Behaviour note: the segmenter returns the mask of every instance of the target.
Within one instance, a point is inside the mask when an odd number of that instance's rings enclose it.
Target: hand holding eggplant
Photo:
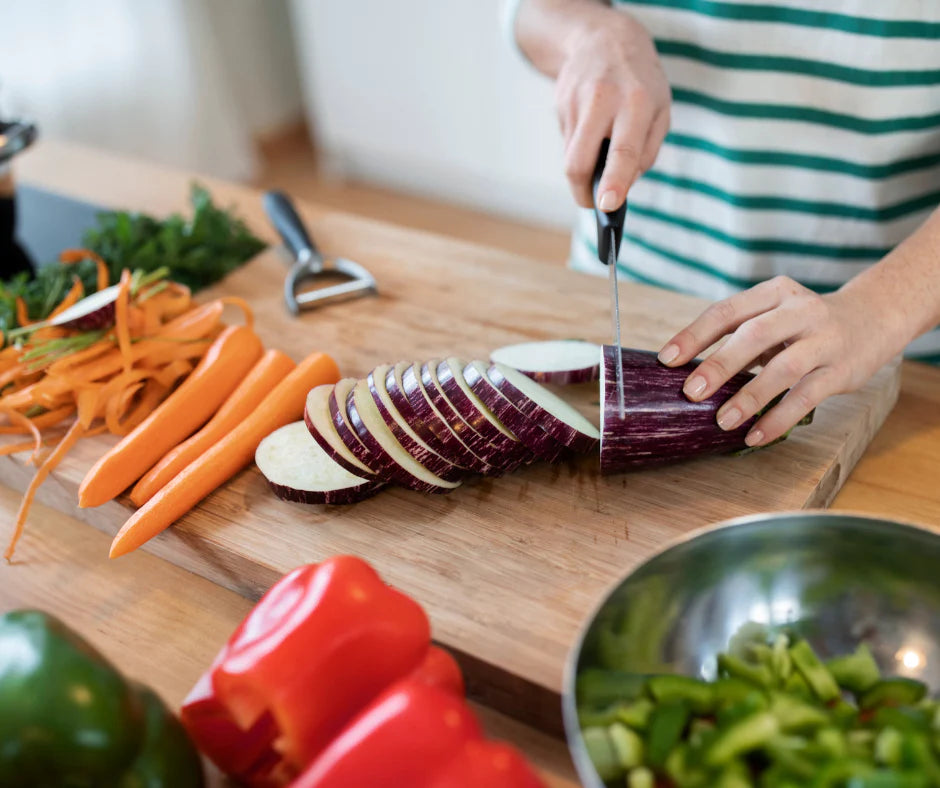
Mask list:
[[[781,275],[709,306],[698,318],[672,338],[659,353],[660,361],[669,366],[683,365],[724,336],[728,339],[690,374],[682,390],[691,401],[707,399],[733,375],[760,362],[764,368],[717,412],[718,425],[730,431],[763,410],[780,393],[787,392],[783,399],[756,422],[745,437],[749,446],[764,445],[782,436],[828,396],[858,390],[884,364],[901,351],[912,337],[897,317],[898,309],[888,295],[857,281],[832,294],[820,295]]]

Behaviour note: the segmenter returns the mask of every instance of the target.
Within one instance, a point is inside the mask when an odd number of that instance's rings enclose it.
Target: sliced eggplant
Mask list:
[[[487,368],[487,377],[506,398],[521,412],[535,421],[554,438],[569,448],[579,452],[589,452],[597,446],[600,434],[596,427],[570,405],[545,388],[517,370],[496,363]]]
[[[383,485],[378,482],[354,475],[334,461],[314,439],[303,421],[298,421],[280,428],[263,439],[256,450],[255,459],[259,469],[265,477],[276,496],[284,500],[307,504],[349,504],[358,502],[374,495]]]
[[[747,448],[744,439],[756,416],[732,431],[721,430],[715,417],[720,406],[755,376],[749,373],[738,373],[708,399],[698,402],[690,401],[681,390],[685,381],[699,363],[694,362],[678,367],[668,367],[660,363],[655,353],[623,348],[624,418],[620,419],[616,386],[616,350],[614,346],[604,346],[600,388],[602,406],[600,460],[601,474],[608,474],[710,454],[731,452]]]
[[[115,320],[115,307],[120,285],[112,285],[89,295],[81,299],[48,321],[47,325],[57,326],[63,328],[83,330],[94,330],[103,328],[113,325]]]
[[[498,363],[517,370],[536,381],[542,383],[562,385],[590,382],[598,379],[602,352],[601,346],[581,340],[555,340],[549,341],[520,343],[503,347],[493,351],[490,357],[491,362]]]
[[[460,485],[460,481],[448,481],[432,473],[414,459],[396,440],[393,434],[382,418],[372,398],[367,381],[361,379],[353,388],[346,401],[346,411],[350,424],[372,455],[383,467],[375,469],[378,476],[393,479],[402,486],[419,492],[436,493],[447,493]]]
[[[417,362],[403,373],[402,380],[406,394],[414,407],[418,410],[422,398],[427,398],[451,431],[472,453],[493,469],[485,475],[495,476],[518,467],[518,462],[510,462],[496,451],[460,417],[435,380],[426,385],[422,379],[422,371],[426,365]],[[431,366],[435,366],[440,361],[434,361]]]
[[[372,453],[360,439],[349,422],[346,407],[346,403],[351,392],[358,380],[354,378],[343,378],[335,384],[329,396],[328,406],[331,420],[341,441],[356,459],[377,475],[386,468],[385,458],[374,457]]]
[[[451,357],[438,363],[436,378],[445,395],[462,418],[493,447],[519,459],[520,464],[529,463],[535,459],[533,454],[494,414],[472,390],[463,375],[463,369],[467,363],[457,358]],[[427,373],[423,368],[422,373],[423,382]]]
[[[473,392],[478,396],[503,424],[507,426],[520,441],[526,445],[535,456],[544,461],[553,462],[560,460],[568,453],[568,449],[544,430],[535,420],[521,412],[505,397],[486,376],[487,364],[481,361],[471,361],[463,370],[464,377]]]
[[[438,454],[425,443],[399,412],[393,403],[385,386],[386,377],[391,367],[387,365],[381,365],[369,373],[367,380],[370,393],[380,415],[398,443],[418,462],[432,473],[447,481],[454,481],[463,477],[466,470]]]
[[[424,392],[419,382],[415,393],[420,408],[414,408],[404,389],[403,373],[412,366],[412,362],[402,362],[389,369],[386,378],[386,389],[393,403],[403,418],[428,445],[437,453],[469,471],[489,475],[493,475],[493,469],[470,451],[450,428]]]
[[[330,412],[329,402],[334,389],[333,383],[314,387],[307,395],[304,413],[304,420],[313,438],[330,457],[349,472],[367,478],[374,475],[373,471],[356,457],[340,437]]]

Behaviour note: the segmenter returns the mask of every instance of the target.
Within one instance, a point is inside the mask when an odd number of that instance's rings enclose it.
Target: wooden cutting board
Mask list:
[[[895,365],[880,372],[863,391],[830,400],[818,409],[815,423],[774,448],[742,458],[710,458],[666,468],[601,478],[594,458],[556,467],[536,466],[497,480],[472,480],[448,496],[424,496],[394,488],[353,507],[305,507],[276,501],[256,469],[246,470],[146,548],[153,553],[254,599],[287,570],[338,553],[356,553],[373,563],[385,579],[419,599],[431,616],[435,638],[461,656],[473,694],[485,702],[550,730],[558,730],[563,664],[582,622],[604,591],[635,565],[690,529],[748,513],[827,506],[895,402],[900,377]],[[280,249],[268,250],[202,298],[222,293],[244,296],[256,307],[257,329],[268,346],[282,348],[297,359],[314,349],[332,352],[345,375],[364,376],[376,364],[453,355],[484,358],[492,348],[518,340],[575,337],[608,342],[610,322],[606,281],[489,249],[338,214],[310,213],[308,219],[321,248],[360,261],[376,275],[381,294],[289,318],[282,305],[282,283],[288,260]],[[624,345],[654,349],[701,310],[702,301],[638,285],[621,285]],[[43,487],[38,497],[110,534],[117,531],[130,509],[118,501],[93,510],[76,509],[76,489],[86,470],[114,439],[104,437],[84,442]],[[2,458],[0,481],[22,489],[33,472],[14,459]],[[579,394],[583,405],[597,398],[591,391]]]

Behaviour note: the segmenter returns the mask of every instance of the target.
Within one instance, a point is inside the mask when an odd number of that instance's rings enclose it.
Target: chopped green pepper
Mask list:
[[[660,703],[679,701],[686,701],[694,713],[707,713],[713,710],[715,703],[715,685],[694,678],[678,675],[667,674],[650,678],[647,683],[648,689],[654,700]]]
[[[861,709],[871,709],[878,706],[912,704],[917,703],[926,695],[927,689],[923,683],[913,679],[902,677],[897,677],[879,681],[858,698]]]
[[[826,662],[826,666],[838,685],[856,694],[862,693],[869,689],[880,680],[881,674],[868,646],[862,642],[852,654],[834,658]]]
[[[648,762],[655,767],[661,767],[665,762],[668,755],[678,742],[689,718],[689,709],[688,704],[682,701],[674,701],[658,705],[654,710],[649,723],[648,740]]]
[[[719,737],[714,741],[705,758],[706,762],[712,766],[722,766],[741,754],[757,748],[766,743],[779,732],[780,728],[776,717],[769,711],[756,713],[737,722],[721,733]]]
[[[585,746],[599,777],[605,781],[613,780],[623,774],[624,770],[619,761],[612,742],[605,728],[593,727],[583,730],[583,738]]]
[[[807,641],[801,640],[790,647],[789,652],[795,666],[819,699],[824,702],[833,701],[840,697],[840,692],[838,684],[826,667],[819,659]]]
[[[745,662],[744,660],[729,654],[720,654],[717,661],[720,674],[740,679],[764,688],[770,688],[774,682],[769,668],[765,665],[756,665]]]
[[[636,733],[620,723],[614,723],[608,730],[608,735],[619,764],[626,770],[642,765],[644,753],[644,744],[642,738]]]

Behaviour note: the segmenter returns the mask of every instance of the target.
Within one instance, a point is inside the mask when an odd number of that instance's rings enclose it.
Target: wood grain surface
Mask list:
[[[40,505],[35,508],[32,526],[23,539],[18,555],[22,566],[10,566],[0,561],[0,612],[25,607],[42,609],[63,619],[109,658],[124,674],[152,686],[175,710],[251,606],[250,600],[141,551],[119,562],[107,561],[108,537],[57,511]],[[577,783],[564,743],[487,708],[475,706],[489,736],[515,743],[539,770],[550,788],[573,788]],[[6,522],[14,516],[20,496],[0,486],[0,514]],[[230,785],[214,770],[210,769],[210,786]]]
[[[502,479],[469,482],[451,495],[427,497],[395,489],[349,508],[300,507],[275,501],[256,470],[247,470],[147,547],[154,553],[252,599],[292,566],[340,552],[357,553],[375,564],[384,577],[416,597],[429,610],[437,639],[460,654],[475,694],[491,705],[555,731],[559,723],[558,696],[565,657],[583,620],[603,591],[633,566],[682,533],[705,524],[748,513],[828,505],[895,402],[898,381],[897,368],[884,369],[862,392],[832,399],[819,408],[815,424],[773,449],[743,458],[714,458],[611,478],[600,478],[593,460],[557,467],[536,466]],[[378,279],[380,295],[289,318],[282,308],[281,290],[287,259],[274,248],[225,280],[217,291],[245,296],[256,307],[258,331],[269,346],[282,348],[297,358],[314,349],[332,352],[346,375],[364,376],[375,364],[456,354],[482,358],[495,346],[525,339],[572,336],[605,342],[610,334],[606,282],[495,250],[316,209],[302,211],[323,251],[345,255],[367,266]],[[620,289],[625,345],[653,349],[702,309],[702,301],[627,283]],[[134,185],[129,163],[98,157],[99,175],[86,194],[100,202],[164,212],[185,192],[185,178],[156,168]],[[84,443],[39,494],[42,499],[108,533],[115,532],[130,510],[118,501],[94,510],[75,510],[75,490],[84,473],[108,443],[105,439]],[[48,161],[33,166],[33,181],[49,186],[76,183],[78,164],[54,147]],[[256,192],[219,185],[217,195],[237,200],[240,211],[265,235]],[[0,480],[22,490],[31,474],[13,458],[0,462]],[[586,407],[594,394],[579,394]]]

